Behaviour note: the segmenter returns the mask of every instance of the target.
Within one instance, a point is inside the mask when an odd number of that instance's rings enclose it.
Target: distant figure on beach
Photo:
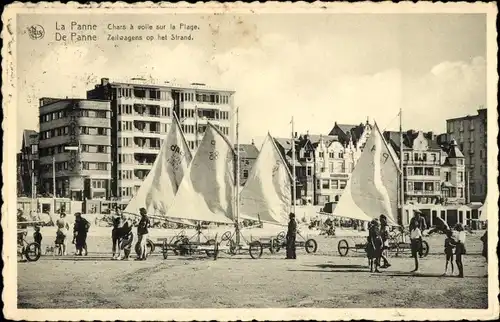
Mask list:
[[[120,260],[128,260],[129,256],[130,256],[132,244],[134,239],[133,231],[133,226],[132,222],[129,218],[123,217],[123,225],[119,228],[118,232],[119,238],[119,251],[116,257]],[[123,250],[123,255],[120,254]]]
[[[297,224],[295,220],[295,215],[294,213],[290,213],[289,218],[288,228],[286,236],[286,259],[296,259],[296,242]]]
[[[120,254],[120,247],[119,243],[120,239],[120,231],[122,226],[124,222],[123,214],[122,214],[120,209],[116,208],[116,213],[112,220],[113,225],[112,226],[112,259],[118,259]]]
[[[447,237],[445,238],[444,249],[444,250],[446,257],[445,271],[443,275],[444,276],[446,276],[448,271],[448,266],[450,263],[451,267],[451,274],[453,275],[454,271],[453,258],[453,252],[456,243],[453,237],[453,233],[450,229],[445,231]]]
[[[459,272],[459,273],[458,277],[463,278],[464,276],[463,262],[462,261],[463,257],[466,253],[465,243],[466,239],[466,233],[462,225],[463,224],[458,223],[455,229],[457,230],[458,234],[456,242],[455,254],[456,258],[456,262]]]
[[[379,218],[380,218],[380,232],[382,241],[382,245],[380,258],[384,261],[384,264],[379,267],[383,268],[387,268],[391,266],[391,265],[388,260],[389,240],[389,226],[387,221],[387,217],[383,214],[381,214]]]
[[[21,261],[25,261],[26,259],[24,256],[24,250],[25,252],[23,240],[24,238],[27,234],[27,226],[26,219],[23,215],[23,211],[19,208],[17,211],[17,244],[21,249],[20,253],[21,255]]]
[[[34,242],[38,244],[37,246],[39,251],[41,251],[41,245],[43,237],[40,231],[40,226],[36,225],[34,228],[34,231],[33,236]]]
[[[369,225],[369,241],[371,245],[371,250],[373,253],[373,261],[370,265],[370,271],[373,272],[373,263],[375,266],[374,270],[376,273],[380,273],[379,268],[381,259],[382,249],[382,241],[378,219],[373,219]]]
[[[74,255],[80,256],[88,254],[87,245],[86,241],[88,232],[90,227],[90,223],[86,219],[82,217],[81,213],[75,213],[74,234],[74,241],[76,248],[76,254]]]
[[[419,271],[419,257],[421,258],[423,256],[422,241],[423,232],[426,228],[425,219],[421,215],[423,214],[417,209],[414,213],[414,217],[411,219],[409,227],[410,233],[410,238],[411,252],[415,262],[415,269],[411,272],[418,273]]]
[[[58,244],[60,249],[60,254],[57,255],[67,256],[67,236],[70,228],[68,223],[66,220],[66,214],[63,212],[60,213],[60,218],[56,220],[57,231],[56,234],[56,239],[55,243],[57,247]]]
[[[147,212],[145,208],[140,208],[140,212],[141,218],[138,224],[137,231],[138,238],[137,245],[139,252],[138,252],[136,260],[146,260],[147,256],[146,246],[147,242],[148,233],[148,229],[151,225],[149,217],[147,216]]]

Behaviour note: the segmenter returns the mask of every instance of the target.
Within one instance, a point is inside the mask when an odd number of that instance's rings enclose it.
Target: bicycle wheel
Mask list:
[[[250,255],[253,259],[257,259],[261,257],[263,252],[263,248],[261,243],[258,241],[254,241],[250,243],[249,247],[249,251]]]
[[[27,260],[31,262],[32,261],[37,261],[40,257],[41,255],[40,246],[38,243],[32,242],[34,243],[29,243],[26,247],[24,251],[24,254]]]

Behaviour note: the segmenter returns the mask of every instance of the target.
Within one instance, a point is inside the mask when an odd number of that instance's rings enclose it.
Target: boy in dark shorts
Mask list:
[[[40,231],[40,227],[39,226],[35,226],[34,228],[33,239],[34,237],[34,242],[38,244],[39,252],[41,249],[41,245],[43,237]]]

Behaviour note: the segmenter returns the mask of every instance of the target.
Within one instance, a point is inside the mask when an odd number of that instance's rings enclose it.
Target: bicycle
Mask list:
[[[32,262],[36,261],[40,258],[41,254],[41,245],[35,242],[28,242],[26,239],[27,233],[27,229],[18,229],[18,235],[21,239],[18,239],[17,251],[18,255],[23,256],[28,260],[26,261]]]

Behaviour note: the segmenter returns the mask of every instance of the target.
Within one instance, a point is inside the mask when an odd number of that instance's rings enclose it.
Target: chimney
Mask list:
[[[256,145],[254,143],[254,139],[252,139],[251,144],[254,145]]]

